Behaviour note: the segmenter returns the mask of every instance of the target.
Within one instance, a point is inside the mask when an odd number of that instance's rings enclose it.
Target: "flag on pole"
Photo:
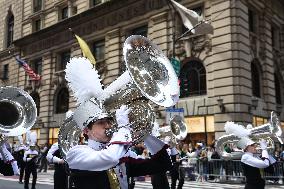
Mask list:
[[[175,58],[171,58],[171,63],[178,77],[180,74],[180,61],[179,60]]]
[[[96,61],[89,47],[85,41],[81,38],[78,35],[74,34],[79,44],[82,51],[84,57],[86,57],[94,66],[96,63]]]
[[[178,3],[173,0],[170,0],[171,3],[175,10],[177,10],[180,15],[182,20],[185,27],[192,32],[192,33],[201,35],[202,34],[209,34],[209,33],[213,34],[213,29],[212,25],[208,22],[203,20],[203,17],[198,15],[195,11],[188,9],[182,5]]]
[[[29,65],[23,60],[18,57],[20,56],[16,56],[15,58],[18,64],[23,67],[25,71],[29,76],[31,79],[37,81],[41,79],[41,76],[35,73]]]

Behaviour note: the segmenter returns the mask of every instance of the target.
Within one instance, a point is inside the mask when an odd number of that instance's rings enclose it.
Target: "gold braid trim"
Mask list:
[[[118,179],[118,178],[113,168],[108,170],[107,169],[108,180],[109,178],[110,188],[113,189],[120,189],[120,185]]]

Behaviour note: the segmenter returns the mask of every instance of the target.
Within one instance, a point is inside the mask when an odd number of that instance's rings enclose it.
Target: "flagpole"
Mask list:
[[[202,21],[197,24],[192,28],[188,30],[179,37],[177,38],[175,42],[179,41],[181,39],[189,33],[194,29],[200,25],[206,22],[204,21]]]

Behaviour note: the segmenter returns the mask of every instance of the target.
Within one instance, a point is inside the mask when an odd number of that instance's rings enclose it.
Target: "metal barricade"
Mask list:
[[[198,178],[201,176],[205,177],[207,181],[209,179],[218,182],[235,180],[244,181],[243,168],[242,170],[241,161],[239,160],[228,160],[216,159],[212,159],[208,161],[202,161],[198,159],[196,163],[195,172]],[[284,179],[284,162],[282,161],[277,161],[272,167],[273,173],[269,173],[265,171],[264,172],[264,179],[268,181],[273,181],[275,182]]]

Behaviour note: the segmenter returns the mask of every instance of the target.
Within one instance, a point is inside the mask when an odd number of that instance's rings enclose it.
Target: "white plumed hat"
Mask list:
[[[77,125],[80,129],[84,129],[89,123],[109,116],[108,112],[104,108],[103,104],[103,100],[106,98],[104,90],[103,90],[100,77],[97,71],[88,59],[81,57],[74,57],[68,63],[65,70],[66,74],[65,78],[68,82],[69,88],[73,91],[73,95],[76,100],[79,107],[75,110],[73,114],[73,118]]]
[[[240,138],[240,139],[237,144],[237,148],[238,147],[244,150],[247,146],[254,144],[255,142],[251,140],[248,136],[250,135],[250,130],[241,125],[237,124],[236,124],[233,122],[226,122],[225,126],[225,130],[227,134],[233,134],[238,137]]]
[[[23,138],[20,134],[19,136],[17,136],[19,141],[19,145],[20,143],[22,146],[23,142]]]
[[[251,138],[246,137],[242,137],[237,144],[237,148],[238,147],[244,150],[247,146],[254,144],[255,142],[250,139]]]

